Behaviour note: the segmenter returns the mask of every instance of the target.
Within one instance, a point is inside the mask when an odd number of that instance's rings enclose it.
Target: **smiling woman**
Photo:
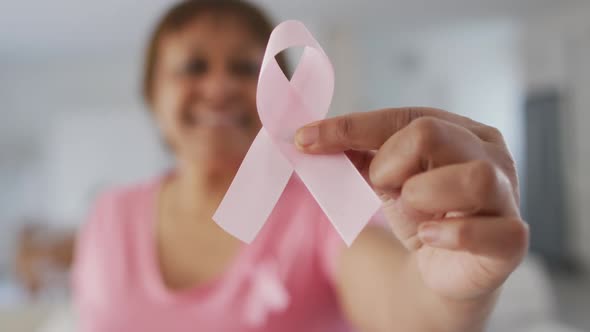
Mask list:
[[[254,329],[258,331],[328,331],[345,329],[346,323],[336,306],[336,299],[328,281],[332,271],[326,266],[341,243],[298,179],[293,178],[291,188],[276,208],[266,227],[253,244],[244,246],[217,226],[211,218],[261,125],[257,112],[255,99],[259,67],[272,26],[259,10],[242,1],[200,1],[184,1],[172,8],[159,22],[148,45],[143,89],[144,96],[163,137],[175,157],[176,165],[172,171],[150,182],[109,192],[100,199],[79,237],[74,272],[75,299],[81,315],[80,328],[89,331],[159,331],[163,330],[188,331],[195,328],[212,331],[241,331]],[[284,59],[280,55],[277,59],[284,69]]]

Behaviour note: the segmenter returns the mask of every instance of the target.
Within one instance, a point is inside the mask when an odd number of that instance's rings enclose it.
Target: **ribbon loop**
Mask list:
[[[347,244],[351,243],[381,204],[375,194],[345,155],[339,154],[315,156],[303,154],[296,149],[293,143],[294,134],[297,129],[311,122],[323,119],[328,111],[334,88],[334,73],[330,60],[318,43],[300,21],[286,21],[277,26],[271,34],[261,67],[257,90],[257,107],[263,127],[250,148],[227,193],[214,216],[214,220],[227,231],[245,242],[252,241],[270,214],[293,173],[298,175]],[[293,46],[305,46],[300,62],[290,82],[286,77],[274,57],[282,51]]]

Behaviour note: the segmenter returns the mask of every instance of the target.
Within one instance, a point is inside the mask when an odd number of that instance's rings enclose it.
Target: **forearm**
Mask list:
[[[360,331],[376,331],[390,332],[394,331],[433,332],[469,332],[482,331],[486,320],[493,308],[498,292],[470,300],[452,300],[438,295],[426,286],[421,276],[415,256],[402,247],[391,235],[377,228],[369,227],[361,235],[352,247],[344,251],[340,259],[337,281],[340,301],[348,317]]]

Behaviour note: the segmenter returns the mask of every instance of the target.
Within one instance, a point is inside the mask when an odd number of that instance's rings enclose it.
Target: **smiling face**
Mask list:
[[[158,54],[154,72],[153,94],[151,104],[162,133],[178,160],[184,163],[205,163],[207,167],[219,170],[236,168],[240,163],[261,126],[256,107],[256,90],[258,74],[264,51],[264,47],[244,25],[242,21],[230,15],[203,14],[196,17],[181,28],[167,33],[161,40],[158,46]]]

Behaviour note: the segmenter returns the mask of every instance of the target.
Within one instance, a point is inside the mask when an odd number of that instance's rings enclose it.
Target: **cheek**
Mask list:
[[[167,135],[171,135],[175,136],[176,132],[180,130],[180,119],[183,106],[190,97],[190,90],[185,87],[181,82],[162,82],[157,89],[157,93],[154,104],[155,111],[160,129]]]
[[[162,109],[157,112],[157,117],[158,125],[163,135],[169,140],[174,140],[177,135],[179,130],[178,125],[173,113],[166,109]]]
[[[261,123],[259,117],[256,102],[256,96],[257,84],[258,83],[254,82],[250,84],[249,83],[245,90],[246,100],[248,106],[247,106],[250,113],[255,120],[256,127],[260,127]]]
[[[165,110],[167,109],[156,108],[154,104],[154,118],[157,127],[160,133],[160,137],[167,147],[174,151],[178,148],[179,144],[179,131],[176,127],[175,121],[173,121],[173,117]]]

